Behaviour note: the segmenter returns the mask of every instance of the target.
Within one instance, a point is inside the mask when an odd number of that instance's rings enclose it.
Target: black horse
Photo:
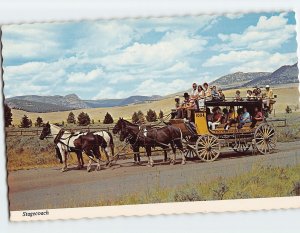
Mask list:
[[[182,153],[182,164],[185,164],[185,159],[183,151],[182,138],[182,133],[180,129],[171,125],[166,126],[161,128],[152,128],[148,126],[142,126],[136,125],[130,122],[123,119],[124,118],[120,118],[113,129],[114,134],[120,133],[120,141],[128,140],[131,145],[133,150],[135,153],[135,162],[138,158],[138,162],[140,162],[139,151],[139,147],[144,147],[146,150],[149,165],[151,166],[155,165],[151,156],[151,148],[159,147],[163,149],[165,154],[165,161],[167,154],[166,150],[171,146],[174,156],[171,160],[171,164],[175,164],[176,156],[176,146]]]

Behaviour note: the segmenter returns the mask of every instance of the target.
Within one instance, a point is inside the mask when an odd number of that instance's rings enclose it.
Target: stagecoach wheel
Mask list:
[[[197,157],[197,152],[196,154],[195,149],[188,145],[187,146],[187,147],[184,152],[184,154],[185,158],[189,159],[193,159]]]
[[[265,154],[271,153],[275,148],[276,147],[277,139],[276,135],[275,130],[272,126],[266,123],[262,124],[260,124],[256,130],[255,129],[254,138],[254,145],[255,147],[260,153]]]
[[[240,153],[244,153],[248,151],[251,145],[250,143],[242,141],[243,142],[239,141],[237,142],[232,145],[233,150],[236,152]]]
[[[220,144],[218,138],[212,135],[202,135],[204,136],[199,136],[199,137],[196,143],[196,152],[198,156],[201,160],[206,162],[213,161],[219,156],[220,152]]]

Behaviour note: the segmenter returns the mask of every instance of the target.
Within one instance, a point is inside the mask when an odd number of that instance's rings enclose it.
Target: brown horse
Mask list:
[[[148,164],[151,166],[155,165],[151,156],[151,148],[159,147],[165,150],[165,154],[167,149],[171,146],[174,156],[171,160],[171,164],[175,164],[176,156],[176,147],[181,151],[182,157],[182,164],[185,164],[185,159],[183,151],[182,138],[182,133],[180,129],[171,125],[160,128],[141,127],[123,119],[124,118],[120,118],[113,129],[114,134],[120,133],[120,141],[128,140],[134,150],[140,150],[139,147],[145,147],[148,159]],[[139,152],[135,151],[133,152]]]
[[[80,135],[77,139],[74,140],[74,145],[76,150],[80,150],[85,152],[88,156],[90,159],[87,168],[87,172],[91,171],[91,167],[92,161],[95,155],[97,162],[97,170],[101,170],[101,167],[100,162],[101,156],[99,148],[100,146],[104,151],[108,145],[107,144],[106,140],[101,136],[100,135],[90,132],[84,135]],[[105,153],[107,161],[107,166],[110,162],[109,157],[107,153]]]

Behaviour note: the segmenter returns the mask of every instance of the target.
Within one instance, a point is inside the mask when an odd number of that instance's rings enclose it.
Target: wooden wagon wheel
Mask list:
[[[232,147],[234,151],[240,153],[244,153],[248,151],[251,145],[250,143],[243,141],[237,141],[237,142],[232,144]]]
[[[270,125],[266,123],[262,123],[264,124],[260,124],[255,131],[254,136],[254,145],[257,150],[261,153],[264,154],[270,153],[275,149],[277,141],[276,133],[274,128]]]
[[[203,161],[210,162],[208,161],[213,161],[219,156],[220,152],[220,145],[219,141],[217,137],[212,135],[202,135],[204,136],[199,136],[199,137],[196,143],[196,152],[199,158]]]

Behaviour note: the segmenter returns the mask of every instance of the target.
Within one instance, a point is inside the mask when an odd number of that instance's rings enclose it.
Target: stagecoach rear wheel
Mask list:
[[[197,141],[196,144],[196,152],[199,158],[203,161],[207,162],[214,161],[219,156],[220,152],[220,145],[219,141],[217,137],[213,135],[202,135],[204,136],[199,136]]]
[[[277,140],[276,133],[274,127],[270,125],[267,123],[262,123],[264,124],[260,124],[255,131],[254,136],[254,145],[255,147],[260,153],[265,154],[271,153],[276,147]]]
[[[237,142],[232,144],[232,147],[234,151],[240,153],[244,153],[248,151],[251,145],[250,143],[243,141],[237,141]]]

